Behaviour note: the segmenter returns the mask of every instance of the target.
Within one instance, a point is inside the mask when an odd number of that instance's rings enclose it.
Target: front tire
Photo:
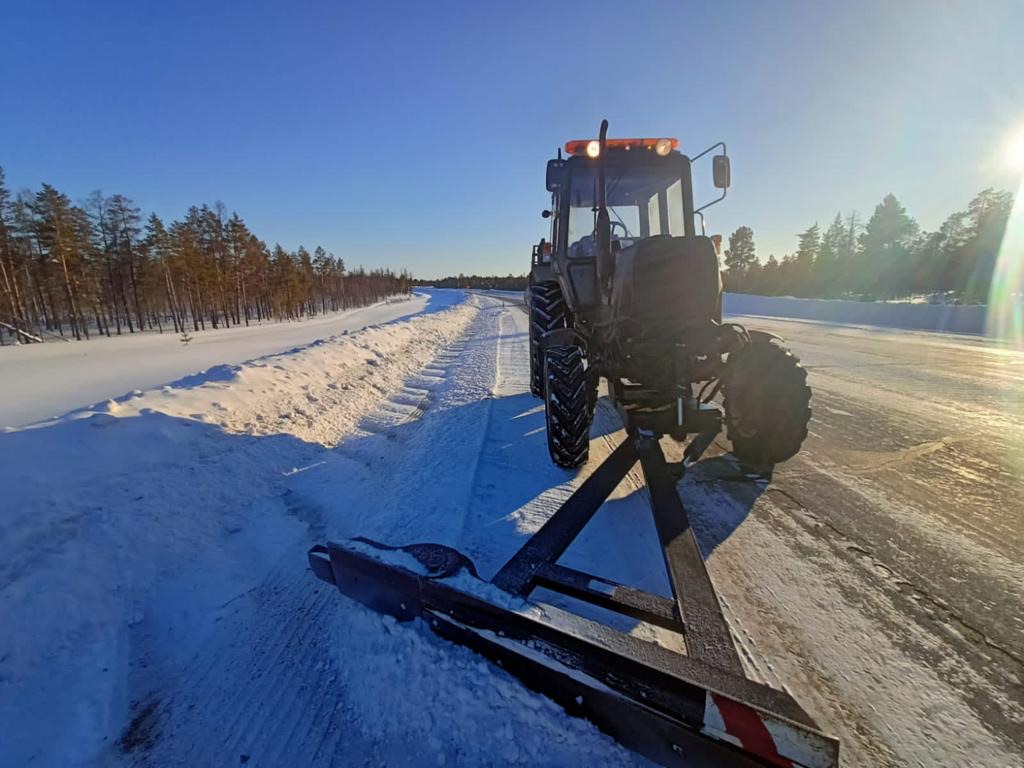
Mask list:
[[[589,457],[589,435],[593,412],[590,406],[590,390],[581,348],[574,346],[554,346],[546,348],[544,356],[544,388],[545,411],[549,452],[553,462],[560,467],[575,468],[585,464]]]
[[[550,331],[568,327],[569,312],[558,284],[552,281],[537,282],[530,286],[530,314],[529,337],[530,359],[530,390],[535,397],[544,397],[544,364],[541,341],[544,334]]]
[[[780,463],[795,456],[807,435],[811,412],[811,391],[806,382],[807,374],[796,356],[775,339],[755,336],[749,345],[729,355],[723,374],[723,389],[726,430],[733,447],[733,454],[744,463],[761,466]]]

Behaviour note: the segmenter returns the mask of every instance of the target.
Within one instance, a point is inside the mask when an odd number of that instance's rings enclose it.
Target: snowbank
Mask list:
[[[272,323],[194,333],[186,346],[175,333],[148,333],[70,343],[55,342],[0,348],[0,427],[22,425],[63,414],[73,409],[138,390],[146,390],[217,365],[240,363],[261,356],[284,352],[313,341],[410,316],[444,309],[463,296],[459,291],[419,291],[409,300],[385,303],[293,322]]]
[[[941,305],[810,299],[725,293],[723,309],[725,315],[749,315],[810,320],[824,322],[955,333],[984,334],[986,330],[987,307],[983,305]]]
[[[0,765],[78,765],[93,762],[104,747],[112,749],[139,695],[160,681],[161,665],[197,650],[232,602],[256,586],[283,555],[300,566],[309,535],[307,523],[288,503],[286,478],[316,463],[388,395],[462,334],[477,310],[465,304],[450,306],[462,294],[453,294],[448,310],[381,325],[238,365],[223,365],[155,390],[139,392],[30,427],[0,430],[0,617]]]

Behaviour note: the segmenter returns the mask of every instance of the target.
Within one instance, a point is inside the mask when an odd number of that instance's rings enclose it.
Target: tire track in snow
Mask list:
[[[304,739],[280,738],[278,730],[287,718],[303,717],[303,729],[314,732],[331,726],[323,705],[339,698],[330,688],[331,673],[315,661],[326,653],[321,630],[325,608],[334,604],[326,589],[312,590],[291,555],[283,558],[264,582],[217,619],[218,628],[184,668],[184,675],[169,689],[159,695],[151,748],[111,760],[134,766],[193,766],[238,764],[245,756],[260,756],[255,765],[286,765],[306,762]]]
[[[575,762],[598,749],[600,764],[634,760],[584,722],[569,719],[549,701],[531,693],[475,655],[437,640],[425,630],[400,627],[342,598],[332,621],[344,680],[354,704],[344,715],[345,734],[340,748],[351,754],[369,755],[378,763],[419,765],[437,758],[439,764],[452,759],[459,765],[535,763],[552,758],[557,765]],[[536,411],[529,395],[515,392],[526,380],[519,357],[526,351],[523,313],[483,301],[481,312],[467,336],[450,380],[435,393],[436,404],[426,412],[417,432],[397,437],[372,470],[392,480],[374,495],[369,488],[325,488],[320,490],[347,496],[352,503],[338,529],[395,544],[430,541],[452,545],[471,555],[480,553],[466,544],[485,541],[484,551],[506,556],[522,535],[508,524],[508,515],[497,510],[513,510],[551,484],[550,474],[541,485],[510,483],[506,466],[495,484],[490,472],[495,436],[509,421],[517,424],[515,434],[499,439],[498,453],[511,448],[514,472],[529,472],[514,464],[529,457],[551,469],[546,455],[513,439],[524,426],[524,411]],[[419,689],[430,687],[430,703],[409,712],[399,688]],[[360,675],[344,665],[350,657],[367,667],[374,684],[354,684]],[[489,528],[476,515],[483,508],[492,513]],[[486,505],[479,506],[482,487],[492,490]],[[364,448],[371,451],[381,438],[376,436]],[[376,689],[383,687],[388,703],[382,702]],[[365,446],[355,445],[348,450],[360,452]],[[480,728],[484,743],[473,733]],[[466,737],[448,732],[454,727]]]

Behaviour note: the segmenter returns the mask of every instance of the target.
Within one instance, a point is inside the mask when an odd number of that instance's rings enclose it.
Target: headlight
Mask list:
[[[586,149],[586,153],[588,157],[593,158],[597,158],[600,153],[600,142],[597,140],[592,140],[587,143]]]

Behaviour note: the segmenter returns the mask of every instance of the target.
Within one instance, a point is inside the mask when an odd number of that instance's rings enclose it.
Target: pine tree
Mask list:
[[[798,248],[792,269],[795,273],[790,288],[797,296],[809,296],[814,294],[814,266],[820,247],[821,240],[819,227],[817,222],[798,236]]]
[[[17,341],[32,341],[39,338],[28,331],[28,318],[19,281],[21,261],[13,234],[13,222],[9,221],[10,194],[6,186],[4,169],[0,166],[0,287],[3,291],[5,300],[0,309],[0,319],[14,330],[10,332]],[[4,333],[5,328],[0,328],[0,335]]]
[[[728,271],[726,277],[730,290],[742,291],[746,284],[749,270],[757,264],[752,228],[742,225],[729,236],[729,247],[726,251],[724,260]]]
[[[911,278],[911,250],[920,230],[917,223],[910,217],[894,195],[888,194],[876,208],[859,239],[862,253],[859,266],[861,270],[861,286],[870,293],[889,298],[906,295],[910,292]]]
[[[846,232],[846,228],[841,213],[837,213],[821,240],[814,266],[814,283],[817,295],[825,297],[831,297],[839,294],[838,279],[839,275],[837,267],[840,252]]]
[[[821,241],[819,225],[816,223],[798,236],[799,241],[796,256],[797,261],[801,263],[804,268],[810,268],[819,253]]]
[[[762,269],[759,284],[761,293],[767,295],[777,295],[780,289],[781,280],[780,277],[780,265],[774,254],[770,254]]]
[[[858,290],[859,237],[862,230],[862,225],[857,212],[853,210],[843,221],[843,231],[838,240],[835,266],[834,295],[842,296],[854,291]]]
[[[141,297],[141,284],[144,278],[144,269],[140,261],[137,244],[139,238],[141,217],[139,208],[130,200],[121,194],[115,194],[106,200],[105,212],[107,219],[107,229],[113,239],[110,245],[117,267],[121,300],[129,330],[133,333],[136,327],[140,331],[144,330],[144,304]]]
[[[969,204],[965,214],[966,230],[956,269],[958,283],[962,286],[967,300],[973,302],[985,302],[989,297],[992,275],[1013,206],[1013,196],[1008,192],[988,188],[976,195]]]
[[[32,217],[32,227],[38,253],[39,264],[46,286],[46,294],[52,316],[57,319],[57,330],[63,332],[63,325],[60,318],[66,318],[76,339],[88,338],[89,331],[81,312],[79,296],[80,274],[86,245],[80,241],[81,219],[76,213],[68,197],[45,182],[29,206]]]

